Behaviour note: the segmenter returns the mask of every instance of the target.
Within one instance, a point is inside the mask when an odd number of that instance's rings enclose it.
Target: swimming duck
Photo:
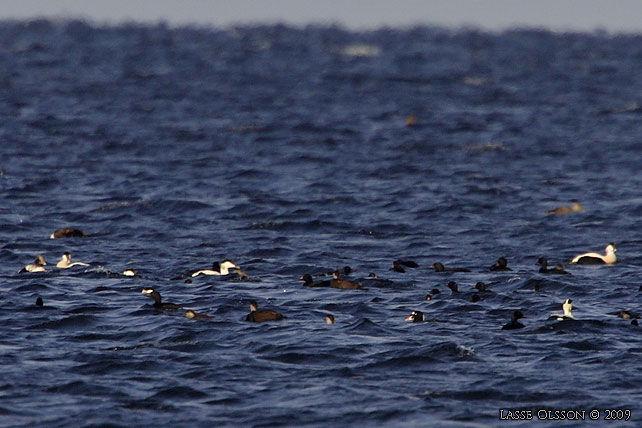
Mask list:
[[[65,228],[63,228],[55,231],[55,232],[50,235],[50,239],[64,238],[73,237],[86,237],[85,233],[83,231],[69,227]]]
[[[567,214],[573,212],[582,212],[584,211],[582,207],[579,203],[573,203],[570,207],[566,206],[564,206],[558,207],[552,210],[547,211],[547,214],[553,214],[558,215]]]
[[[540,265],[539,273],[550,274],[570,274],[570,273],[564,270],[562,265],[561,264],[557,264],[554,268],[548,269],[547,266],[547,259],[543,257],[540,257],[537,262],[538,265]]]
[[[310,287],[330,287],[330,282],[329,280],[319,281],[315,281],[313,280],[311,275],[309,274],[303,274],[299,279],[303,281],[305,281],[304,282],[303,286]]]
[[[127,269],[122,272],[122,275],[132,277],[137,275],[137,272],[133,269]]]
[[[477,293],[473,293],[469,299],[469,301],[475,303],[483,300]]]
[[[38,255],[35,260],[33,264],[26,265],[26,266],[19,271],[19,273],[30,272],[44,272],[45,270],[44,266],[47,264],[44,259],[42,255]]]
[[[334,324],[334,316],[330,314],[327,314],[324,319],[327,324]]]
[[[334,271],[333,278],[330,282],[330,287],[340,289],[361,289],[363,288],[360,282],[357,282],[344,279],[340,279],[339,271]]]
[[[485,283],[480,281],[475,284],[474,288],[481,292],[485,292],[489,291]]]
[[[43,299],[41,297],[37,297],[35,304],[38,307],[43,307],[44,305]]]
[[[518,322],[518,319],[524,318],[523,312],[519,311],[513,311],[511,314],[511,321],[503,326],[502,329],[503,330],[519,329],[524,327],[524,325]]]
[[[189,319],[204,319],[213,318],[212,316],[204,314],[198,314],[196,313],[192,310],[188,310],[182,315],[185,317]]]
[[[470,270],[463,268],[447,268],[440,262],[436,262],[429,266],[430,269],[434,269],[435,272],[470,272]]]
[[[453,293],[457,293],[459,292],[457,283],[453,281],[450,281],[447,285],[447,286],[452,292]]]
[[[215,261],[213,264],[212,269],[208,269],[198,270],[192,273],[191,276],[195,277],[199,275],[220,276],[230,274],[229,269],[232,268],[240,269],[238,265],[228,259],[227,259],[220,263]]]
[[[258,306],[255,300],[250,300],[250,313],[246,317],[245,321],[256,322],[260,322],[281,320],[284,318],[281,314],[273,310],[258,310]]]
[[[71,262],[71,256],[69,252],[63,254],[61,258],[58,262],[56,266],[58,268],[64,269],[69,268],[76,266],[90,266],[86,263],[80,262]]]
[[[158,309],[169,310],[174,311],[182,308],[181,306],[171,303],[162,303],[162,299],[160,293],[151,288],[149,289],[143,289],[141,294],[145,294],[148,297],[154,299],[154,307]]]
[[[406,316],[405,322],[423,322],[424,320],[423,316],[423,312],[419,311],[413,311],[407,318]]]
[[[490,267],[491,272],[492,271],[511,271],[511,269],[507,267],[507,261],[504,257],[500,257],[494,265]]]
[[[548,318],[551,319],[555,319],[559,321],[570,319],[574,319],[574,318],[571,311],[572,311],[572,300],[570,299],[565,299],[565,300],[562,305],[563,313],[564,314],[553,314]]]
[[[404,265],[406,267],[412,268],[416,268],[419,266],[416,262],[407,260],[403,260],[400,259],[393,261],[392,266],[390,270],[392,270],[401,273],[405,273]]]
[[[618,317],[619,317],[623,319],[629,319],[632,317],[630,312],[625,310],[623,310],[618,313]]]
[[[339,269],[338,269],[341,273],[342,274],[347,276],[354,272],[355,272],[355,270],[349,266],[344,266],[343,268]],[[328,271],[323,273],[317,274],[314,276],[324,276],[333,275],[334,273],[337,269],[333,269],[335,270]]]
[[[605,249],[605,255],[601,255],[597,253],[591,252],[586,253],[575,256],[570,262],[572,264],[590,265],[593,264],[612,264],[616,262],[616,254],[615,256],[616,249],[614,243],[609,243]]]

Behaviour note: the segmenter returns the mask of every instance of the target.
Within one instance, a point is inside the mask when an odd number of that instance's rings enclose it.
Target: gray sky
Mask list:
[[[613,32],[629,32],[642,33],[642,0],[368,0],[145,0],[0,0],[0,19],[26,19],[38,17],[71,18],[85,18],[100,23],[114,23],[130,20],[145,22],[166,21],[172,25],[193,24],[219,26],[242,23],[261,23],[283,22],[298,25],[310,23],[338,23],[354,29],[372,28],[384,25],[393,26],[405,26],[415,24],[428,24],[452,27],[471,26],[494,30],[518,26],[541,27],[557,30],[591,31],[597,29]]]

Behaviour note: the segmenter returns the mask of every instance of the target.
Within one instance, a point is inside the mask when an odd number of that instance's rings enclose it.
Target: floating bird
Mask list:
[[[344,275],[348,275],[354,272],[355,272],[355,270],[349,266],[344,266],[343,268],[339,269],[338,270]],[[333,275],[334,273],[337,269],[329,271],[322,273],[314,275],[316,276],[322,276]]]
[[[330,287],[330,280],[316,281],[315,282],[310,274],[303,274],[299,279],[303,281],[305,281],[304,282],[303,286],[310,287]]]
[[[415,268],[419,266],[416,262],[407,260],[403,260],[400,259],[393,261],[392,266],[390,270],[392,270],[401,273],[405,273],[405,271],[404,267]]]
[[[50,239],[64,238],[75,237],[86,237],[85,233],[83,231],[69,227],[65,228],[63,228],[55,231],[55,232],[50,235]]]
[[[38,307],[43,307],[44,305],[43,299],[41,297],[37,297],[35,304]]]
[[[578,255],[573,258],[570,262],[572,264],[588,265],[601,264],[612,264],[616,262],[616,257],[615,253],[616,251],[615,244],[609,243],[605,249],[605,255],[597,254],[599,253],[590,252]]]
[[[518,322],[518,319],[524,318],[523,312],[519,311],[513,311],[511,314],[511,321],[503,326],[502,329],[503,330],[519,329],[524,327],[524,325]]]
[[[395,283],[391,280],[378,277],[376,273],[371,273],[367,277],[359,280],[362,286],[385,287],[393,286]]]
[[[204,314],[198,314],[196,313],[192,310],[188,310],[182,315],[185,317],[189,319],[204,319],[213,318],[212,316]]]
[[[430,269],[434,269],[434,271],[439,273],[442,272],[470,272],[470,270],[463,268],[447,268],[440,262],[436,262],[429,266]]]
[[[477,293],[473,293],[469,299],[469,301],[475,303],[473,302],[478,302],[483,300]]]
[[[631,314],[629,311],[623,310],[618,313],[618,317],[622,318],[623,319],[629,319],[631,318]]]
[[[560,215],[566,214],[574,212],[582,212],[584,211],[582,207],[579,203],[573,203],[570,207],[564,206],[558,207],[552,210],[547,211],[547,214],[551,214]]]
[[[232,268],[240,269],[238,265],[230,260],[227,259],[220,263],[215,261],[213,264],[212,269],[205,269],[194,271],[191,275],[193,278],[199,275],[218,276],[227,275],[230,273],[229,269]]]
[[[540,265],[539,273],[550,274],[570,274],[570,273],[564,270],[562,265],[561,264],[557,264],[554,268],[548,269],[547,259],[543,257],[540,257],[537,262],[536,264]]]
[[[407,322],[423,322],[424,320],[423,316],[423,312],[419,311],[414,311],[404,320]]]
[[[500,257],[494,265],[490,267],[491,272],[492,271],[511,271],[511,269],[507,267],[507,261],[504,257]]]
[[[333,278],[330,282],[330,287],[340,289],[363,289],[361,283],[344,279],[340,279],[339,271],[334,271]]]
[[[487,292],[489,291],[485,283],[480,281],[475,284],[474,288],[481,292]]]
[[[45,270],[44,266],[48,264],[46,262],[43,257],[44,256],[38,255],[35,260],[33,264],[26,265],[26,266],[19,271],[19,273],[30,272],[44,272]]]
[[[137,272],[133,269],[127,269],[122,272],[122,275],[132,277],[137,275]]]
[[[565,300],[562,305],[563,313],[564,314],[553,314],[548,318],[551,319],[555,319],[559,321],[571,319],[575,319],[574,318],[571,311],[572,311],[572,300],[570,299],[565,299]]]
[[[453,281],[450,281],[447,285],[447,286],[452,292],[453,293],[457,293],[459,292],[457,283]]]
[[[158,309],[169,310],[174,311],[182,308],[181,306],[171,303],[162,303],[162,299],[160,293],[151,288],[149,289],[143,289],[141,294],[145,294],[148,297],[154,299],[154,307]]]
[[[71,257],[70,253],[67,252],[62,255],[56,266],[58,268],[65,269],[70,268],[76,266],[89,266],[89,264],[81,262],[71,262]]]
[[[258,310],[258,306],[255,300],[250,300],[250,313],[246,316],[245,320],[252,322],[258,322],[273,321],[282,320],[284,317],[279,313],[273,310]]]
[[[330,314],[327,314],[324,319],[327,324],[334,324],[334,316]]]

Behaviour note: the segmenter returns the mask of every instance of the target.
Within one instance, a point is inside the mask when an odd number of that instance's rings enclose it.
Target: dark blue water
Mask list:
[[[522,421],[499,421],[501,410],[537,410],[587,410],[600,409],[600,426],[638,426],[642,421],[642,330],[616,315],[622,309],[641,314],[642,216],[642,37],[601,34],[561,34],[542,31],[476,32],[421,28],[352,32],[332,27],[293,28],[274,26],[209,29],[127,25],[100,29],[80,22],[0,22],[0,287],[0,426],[8,426],[348,426],[524,426]],[[601,252],[609,241],[617,244],[618,263],[605,267],[566,266],[571,276],[547,276],[537,273],[536,259],[545,255],[554,266],[585,250]],[[324,272],[347,265],[357,280],[373,272],[390,281],[364,282],[365,291],[302,287],[299,275]],[[171,280],[190,268],[204,268],[229,257],[249,275]],[[178,312],[156,311],[140,290],[154,286],[165,299],[214,317],[189,321]],[[244,322],[251,299],[286,316],[282,322],[257,324]],[[547,320],[566,298],[573,299],[575,321]],[[88,238],[48,240],[54,230],[68,225],[82,229]],[[60,270],[54,265],[65,251],[91,266]],[[48,262],[46,273],[17,274],[40,253]],[[630,422],[604,421],[606,409],[631,409]],[[517,308],[524,312],[523,330],[500,330]],[[576,201],[584,207],[583,213],[548,215],[546,211]],[[388,270],[396,258],[415,260],[420,267],[401,273]],[[427,267],[434,262],[471,269],[470,273],[436,273]],[[478,280],[491,288],[478,303],[468,301]],[[488,269],[502,255],[513,271],[495,274]],[[414,309],[439,322],[404,323]],[[537,426],[579,426],[577,421],[537,421]],[[139,270],[139,279],[118,275],[128,266]],[[459,295],[445,287],[452,279],[459,284]],[[324,314],[334,314],[335,325],[324,324]],[[423,298],[434,288],[442,291],[427,302]],[[34,306],[37,296],[44,298],[44,308]]]

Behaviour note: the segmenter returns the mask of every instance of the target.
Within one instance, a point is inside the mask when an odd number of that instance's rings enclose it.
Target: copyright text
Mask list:
[[[499,409],[499,420],[588,420],[609,420],[628,421],[631,416],[631,409],[608,409],[600,410],[596,409],[588,410],[580,410],[570,409],[566,410],[544,409],[527,410],[519,409]]]

